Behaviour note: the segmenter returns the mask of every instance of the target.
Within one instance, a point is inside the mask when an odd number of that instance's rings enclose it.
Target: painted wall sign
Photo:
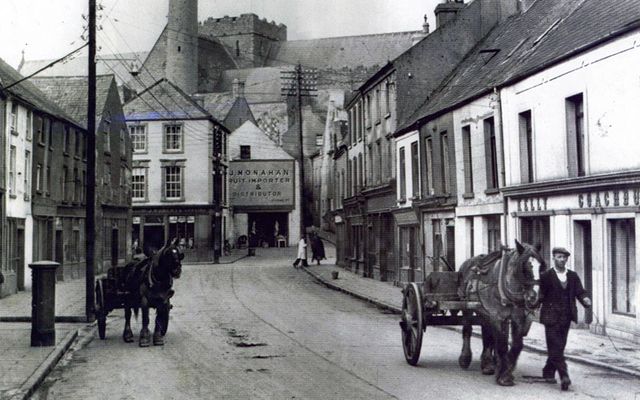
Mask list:
[[[294,190],[295,176],[294,161],[264,160],[240,160],[231,162],[228,173],[230,188],[230,204],[235,207],[247,207],[294,206]]]
[[[640,189],[629,189],[613,190],[598,192],[583,193],[578,195],[578,204],[580,208],[605,207],[615,207],[636,206],[640,206]]]

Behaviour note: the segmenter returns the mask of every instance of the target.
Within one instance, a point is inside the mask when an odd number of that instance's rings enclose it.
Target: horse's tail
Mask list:
[[[133,311],[135,320],[137,321],[138,319],[139,312],[139,308],[140,307],[136,306],[134,308],[133,306]]]

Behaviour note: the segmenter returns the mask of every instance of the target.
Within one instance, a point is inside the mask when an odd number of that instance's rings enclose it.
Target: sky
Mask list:
[[[426,13],[432,30],[435,26],[433,10],[441,0],[200,0],[198,10],[200,22],[209,17],[237,16],[243,13],[254,13],[263,18],[287,25],[289,40],[416,30],[422,29],[423,17]],[[46,59],[57,59],[83,44],[82,36],[86,22],[82,16],[87,14],[87,0],[0,0],[0,14],[3,18],[0,28],[0,57],[14,67],[19,64],[23,49],[27,60]],[[166,22],[168,0],[97,0],[103,9],[99,12],[98,55],[150,50]]]

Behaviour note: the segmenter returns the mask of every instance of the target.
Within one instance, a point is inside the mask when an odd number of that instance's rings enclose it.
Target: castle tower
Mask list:
[[[166,73],[166,78],[170,81],[175,84],[188,94],[193,94],[197,92],[198,86],[198,39],[197,0],[169,0],[169,9],[167,30]]]

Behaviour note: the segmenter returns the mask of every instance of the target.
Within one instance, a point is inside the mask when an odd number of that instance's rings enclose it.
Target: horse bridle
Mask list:
[[[513,253],[513,249],[512,251],[506,252],[503,256],[497,263],[500,263],[499,270],[498,285],[498,289],[503,305],[506,305],[507,300],[515,304],[518,304],[524,302],[525,306],[527,302],[523,297],[523,299],[515,298],[513,293],[506,288],[505,275],[505,264],[507,264],[509,260],[509,254]],[[540,284],[540,279],[530,279],[526,276],[527,280],[521,283],[525,288],[524,292],[517,294],[520,295],[525,296],[526,290],[529,290],[535,286]],[[528,259],[526,262],[529,263]]]

